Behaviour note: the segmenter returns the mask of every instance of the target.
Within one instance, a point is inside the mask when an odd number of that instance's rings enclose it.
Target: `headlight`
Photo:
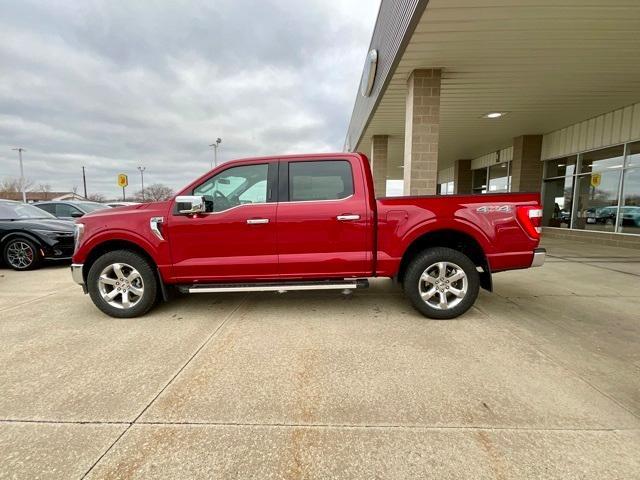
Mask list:
[[[80,223],[75,223],[74,226],[74,253],[77,249],[84,233],[84,224]]]
[[[33,231],[43,236],[54,239],[57,239],[61,237],[69,237],[73,234],[72,233],[68,231],[58,231],[46,230],[34,229]]]

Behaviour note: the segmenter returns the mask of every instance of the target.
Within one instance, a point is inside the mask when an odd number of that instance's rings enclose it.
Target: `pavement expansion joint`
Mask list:
[[[589,266],[600,269],[633,276],[636,277],[640,276],[640,275],[633,273],[613,268],[609,268],[596,264],[599,263],[638,263],[637,257],[629,257],[625,261],[625,257],[620,257],[620,261],[616,262],[607,262],[603,261],[599,262],[586,257],[565,257],[561,256],[549,255],[551,257],[555,259],[561,259],[567,262],[576,263]]]
[[[543,350],[535,343],[526,341],[526,340],[510,329],[504,326],[500,326],[503,330],[517,339],[521,342],[528,345],[535,350],[541,355],[559,367],[565,370],[572,375],[615,404],[620,408],[629,413],[635,418],[640,419],[640,415],[619,401],[613,396],[603,391],[575,370],[565,363],[560,361],[547,352]],[[560,323],[551,321],[554,325],[568,333],[575,335],[575,332],[573,332]],[[492,316],[481,308],[476,306],[477,309],[483,314],[489,318],[493,318]],[[514,306],[519,307],[519,305],[511,300],[507,297],[501,297]]]
[[[160,396],[175,380],[184,370],[197,356],[216,336],[230,320],[248,301],[248,297],[244,296],[240,301],[236,307],[230,311],[224,319],[205,340],[160,390],[142,410],[131,423],[127,424],[127,426],[124,430],[107,449],[103,452],[83,475],[81,478],[84,479],[95,467],[113,448],[120,440]]]
[[[149,421],[127,422],[79,421],[35,420],[0,419],[0,423],[15,424],[79,425],[121,425],[129,428],[135,425],[142,426],[208,427],[269,428],[280,428],[333,429],[351,429],[356,430],[379,429],[423,431],[514,431],[537,432],[616,432],[621,431],[640,432],[640,427],[542,427],[520,426],[462,425],[431,425],[409,424],[360,424],[338,423],[286,423],[231,422],[191,421]]]
[[[8,307],[2,308],[0,308],[0,312],[4,312],[30,304],[52,296],[58,294],[61,290],[60,291],[52,292],[48,294],[22,302],[14,304]]]
[[[23,423],[30,424],[44,424],[67,425],[130,425],[134,422],[120,421],[95,421],[73,420],[36,419],[19,419],[10,418],[6,419],[0,419],[0,423],[10,423],[19,424]]]

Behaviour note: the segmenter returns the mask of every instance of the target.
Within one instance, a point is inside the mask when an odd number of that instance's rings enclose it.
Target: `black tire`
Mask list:
[[[146,258],[134,252],[127,250],[119,250],[106,253],[99,257],[92,265],[87,276],[87,287],[91,298],[96,307],[109,316],[117,318],[134,318],[145,314],[155,305],[158,294],[158,281],[153,267]],[[128,308],[122,308],[114,307],[105,300],[100,292],[99,277],[105,268],[118,263],[125,264],[134,268],[141,277],[143,293],[137,299],[136,303]]]
[[[434,247],[423,251],[415,256],[411,261],[404,277],[404,290],[415,308],[426,317],[434,319],[451,319],[459,316],[466,312],[474,303],[477,297],[479,289],[479,276],[475,264],[465,255],[459,251],[443,247]],[[433,306],[423,299],[420,291],[421,285],[431,285],[427,283],[421,283],[420,277],[429,267],[440,262],[446,262],[459,267],[466,276],[466,291],[459,302],[450,308],[442,309]],[[452,299],[452,304],[458,297],[449,292],[449,285],[454,288],[454,282],[445,284],[438,284],[438,287],[442,287],[445,298]],[[456,290],[461,290],[463,280],[455,280]],[[435,295],[441,298],[437,287],[433,285],[436,290]]]
[[[24,237],[17,237],[9,240],[5,245],[3,251],[3,259],[6,265],[14,270],[21,271],[32,270],[38,268],[41,264],[42,258],[38,249],[34,242]],[[11,254],[13,250],[21,245],[21,249],[27,248],[30,256],[25,258],[25,260],[17,260]]]

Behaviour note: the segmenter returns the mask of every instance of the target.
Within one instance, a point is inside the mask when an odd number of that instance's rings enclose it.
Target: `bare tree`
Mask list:
[[[94,194],[89,194],[87,197],[88,200],[96,202],[105,202],[106,200],[106,196],[100,193],[92,193]]]
[[[23,191],[23,184],[25,191],[29,191],[32,187],[34,183],[31,179],[25,178],[22,180],[19,178],[13,178],[9,177],[4,179],[0,182],[0,192],[7,193],[17,193]]]
[[[144,189],[144,201],[150,202],[157,201],[162,201],[167,200],[173,197],[174,193],[172,189],[164,184],[157,183],[149,186]],[[135,197],[136,201],[143,201],[142,189],[141,191],[136,192]]]

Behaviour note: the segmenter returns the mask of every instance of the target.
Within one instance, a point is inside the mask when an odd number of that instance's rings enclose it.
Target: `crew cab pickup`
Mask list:
[[[189,293],[331,289],[350,290],[367,287],[369,277],[392,277],[401,285],[414,307],[426,317],[441,319],[456,317],[471,308],[481,287],[492,290],[492,273],[538,266],[544,262],[545,250],[538,247],[542,212],[538,194],[520,193],[376,198],[368,158],[359,152],[255,158],[226,162],[191,183],[169,201],[95,211],[76,221],[72,275],[101,311],[114,317],[134,317],[144,314],[161,298],[166,300],[173,289]]]

